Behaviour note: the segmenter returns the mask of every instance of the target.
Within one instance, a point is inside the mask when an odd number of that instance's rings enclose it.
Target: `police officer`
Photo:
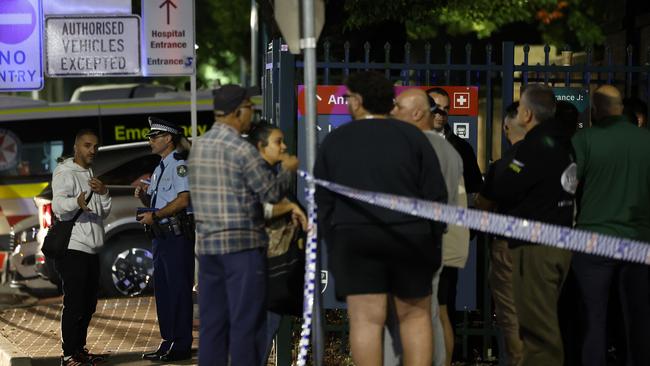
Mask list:
[[[159,325],[162,342],[157,350],[143,355],[143,359],[167,362],[191,358],[193,308],[192,293],[194,274],[194,225],[191,213],[187,166],[183,152],[178,151],[189,144],[176,124],[153,117],[149,117],[150,131],[147,135],[153,153],[161,156],[160,164],[154,170],[150,184],[146,186],[138,186],[135,190],[135,195],[150,211],[140,212],[137,217],[153,239],[154,287]]]

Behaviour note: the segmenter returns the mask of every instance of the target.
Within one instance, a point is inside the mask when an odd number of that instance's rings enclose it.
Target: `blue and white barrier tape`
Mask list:
[[[303,317],[303,322],[301,332],[301,337],[299,343],[299,351],[297,359],[297,365],[302,366],[306,365],[313,319],[313,309],[316,277],[317,245],[317,235],[316,206],[314,197],[315,191],[315,186],[312,182],[308,182],[306,190],[306,196],[308,215],[308,220],[309,230],[307,234],[306,253],[306,258],[304,284]]]
[[[500,214],[448,205],[414,198],[361,190],[314,178],[306,172],[300,171],[300,175],[313,187],[319,185],[341,195],[378,206],[428,219],[469,228],[493,234],[562,249],[602,256],[613,259],[650,265],[650,243],[633,240],[529,220]],[[315,240],[316,230],[310,230],[309,241],[314,240],[314,253],[308,251],[308,256],[313,255],[314,266],[308,258],[305,279],[305,300],[303,332],[308,318],[310,326],[313,297],[313,283],[309,294],[307,279],[315,279]],[[307,197],[307,202],[315,202],[314,197],[315,189],[309,189]],[[315,213],[310,211],[310,225],[315,225]],[[301,353],[303,344],[301,339]]]

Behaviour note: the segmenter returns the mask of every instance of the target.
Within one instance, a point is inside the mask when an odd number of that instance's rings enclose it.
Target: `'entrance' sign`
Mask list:
[[[194,71],[195,51],[194,4],[194,0],[142,0],[143,35],[142,33],[143,46],[142,63],[144,76],[173,76],[192,75]]]
[[[127,16],[83,17],[63,17],[55,16],[46,18],[46,63],[47,75],[60,77],[73,76],[115,76],[140,75],[139,17],[134,15]]]

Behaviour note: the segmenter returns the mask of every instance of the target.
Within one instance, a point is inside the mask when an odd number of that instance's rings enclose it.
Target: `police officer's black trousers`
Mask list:
[[[183,352],[191,349],[192,341],[192,326],[193,314],[192,289],[194,277],[194,244],[182,236],[159,238],[153,239],[154,287],[158,319],[161,337],[165,343],[164,347],[171,347],[175,351]]]
[[[70,356],[80,351],[85,347],[88,328],[89,324],[96,309],[100,267],[98,254],[90,254],[75,250],[67,250],[63,258],[55,260],[55,268],[62,280],[64,297],[63,302],[63,308],[61,326],[63,355]]]

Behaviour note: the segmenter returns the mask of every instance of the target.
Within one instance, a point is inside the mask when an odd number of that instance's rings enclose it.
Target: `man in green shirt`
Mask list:
[[[572,141],[575,150],[578,170],[577,175],[582,187],[576,226],[580,229],[632,239],[650,242],[650,158],[650,132],[630,124],[623,115],[623,104],[620,92],[614,86],[606,85],[597,89],[593,96],[592,127],[579,131]],[[586,308],[587,326],[582,352],[583,365],[597,366],[606,364],[606,332],[608,297],[610,286],[616,286],[621,300],[626,336],[628,365],[650,365],[650,347],[647,347],[650,334],[650,313],[648,275],[648,266],[614,260],[587,254],[575,254],[572,263]],[[618,282],[612,283],[617,278]]]

